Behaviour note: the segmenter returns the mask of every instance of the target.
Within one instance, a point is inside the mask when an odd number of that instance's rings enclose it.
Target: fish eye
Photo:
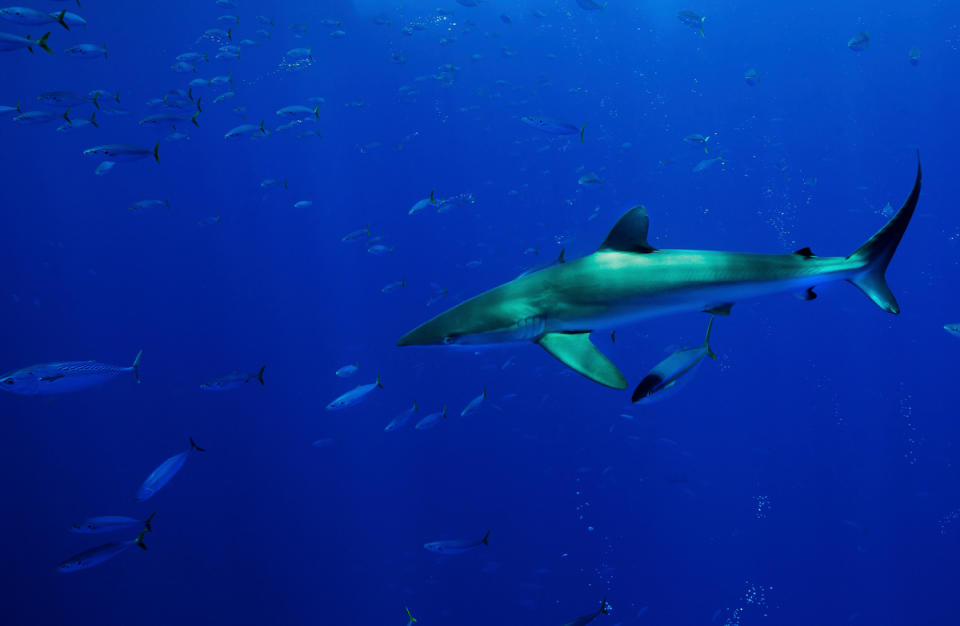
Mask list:
[[[444,345],[450,345],[455,343],[458,336],[452,335],[449,336],[445,336],[442,341]]]
[[[11,385],[14,384],[14,380],[12,378],[8,378],[4,380],[5,384]]]

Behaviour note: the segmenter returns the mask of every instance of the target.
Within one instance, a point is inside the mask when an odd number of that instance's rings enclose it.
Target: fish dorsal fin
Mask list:
[[[794,252],[793,254],[805,257],[806,258],[812,258],[815,256],[809,247],[804,247]]]
[[[548,352],[567,366],[584,376],[603,385],[617,389],[626,389],[627,383],[623,375],[591,342],[589,338],[590,332],[578,333],[547,333],[537,342]]]
[[[617,221],[600,247],[600,250],[613,250],[638,253],[649,253],[657,250],[647,243],[649,221],[646,209],[642,205],[638,205],[627,212]]]

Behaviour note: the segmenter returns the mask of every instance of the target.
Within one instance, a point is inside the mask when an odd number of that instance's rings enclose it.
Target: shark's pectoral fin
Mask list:
[[[711,307],[703,310],[703,312],[719,316],[729,316],[734,303],[726,303]]]
[[[547,333],[537,342],[550,354],[572,369],[584,376],[603,385],[617,389],[627,389],[626,379],[613,363],[598,350],[589,340],[590,332],[580,333]]]

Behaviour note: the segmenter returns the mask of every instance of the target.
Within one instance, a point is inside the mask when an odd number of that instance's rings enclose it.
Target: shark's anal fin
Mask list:
[[[640,205],[631,209],[621,217],[613,227],[600,247],[601,250],[613,250],[638,253],[649,253],[657,251],[647,241],[649,222],[646,208]]]
[[[729,316],[734,303],[726,303],[705,309],[704,308],[703,312],[719,316]]]
[[[598,350],[591,342],[589,338],[590,332],[578,333],[547,333],[537,342],[550,354],[575,371],[588,378],[603,385],[617,389],[627,389],[626,379],[613,363]]]

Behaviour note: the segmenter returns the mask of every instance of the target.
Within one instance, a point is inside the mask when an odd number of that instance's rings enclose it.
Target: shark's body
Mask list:
[[[599,249],[591,255],[524,275],[461,303],[404,335],[397,345],[468,345],[528,341],[536,342],[571,368],[599,383],[616,388],[627,388],[623,375],[589,342],[589,332],[672,313],[699,311],[726,314],[732,304],[748,298],[785,292],[802,293],[807,300],[815,297],[814,286],[844,279],[854,284],[882,309],[897,314],[900,308],[885,282],[884,273],[914,211],[920,191],[921,174],[919,164],[913,190],[903,206],[882,229],[848,257],[815,257],[807,247],[792,254],[760,254],[695,250],[656,250],[647,243],[648,218],[644,207],[635,207],[622,216]]]

